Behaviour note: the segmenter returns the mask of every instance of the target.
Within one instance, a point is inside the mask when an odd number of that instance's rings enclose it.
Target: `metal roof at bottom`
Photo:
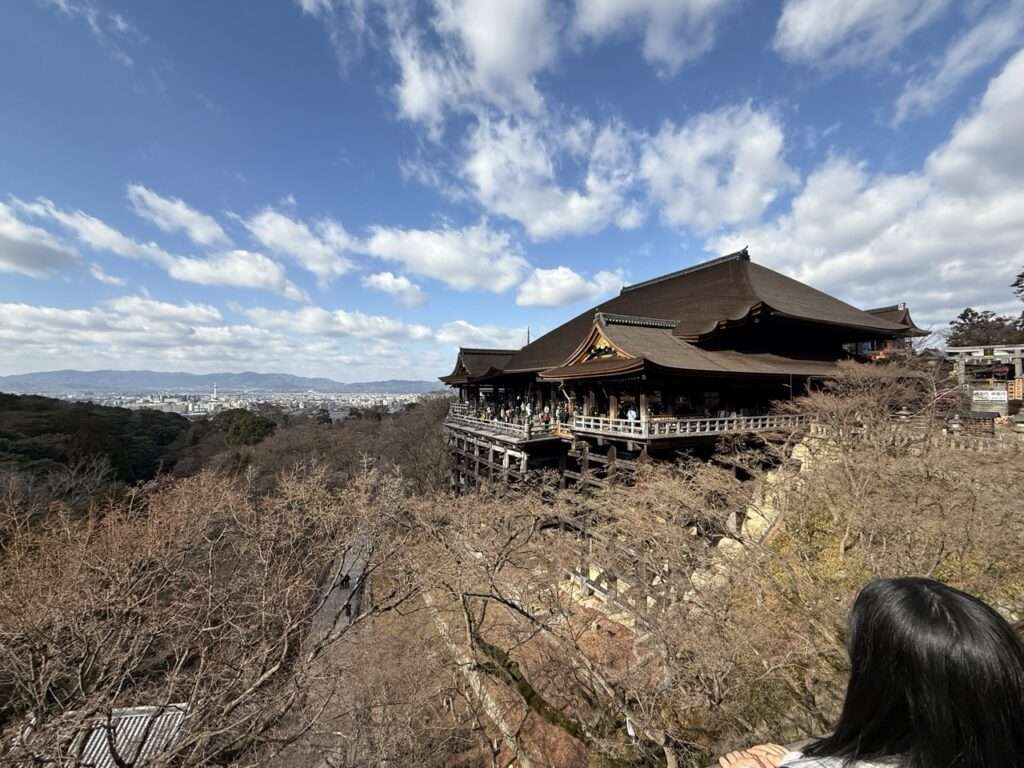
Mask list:
[[[173,704],[162,706],[144,706],[112,710],[109,718],[95,723],[85,734],[85,743],[81,753],[80,763],[95,768],[117,768],[116,754],[123,762],[138,768],[142,768],[164,752],[172,748],[181,730],[187,711],[185,704]],[[108,728],[113,729],[108,738]],[[115,750],[111,752],[111,740]]]

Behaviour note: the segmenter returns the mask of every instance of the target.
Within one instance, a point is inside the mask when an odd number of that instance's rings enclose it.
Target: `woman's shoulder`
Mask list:
[[[787,752],[780,763],[779,768],[898,768],[898,763],[886,763],[858,761],[849,764],[840,758],[830,757],[805,757],[801,752]]]

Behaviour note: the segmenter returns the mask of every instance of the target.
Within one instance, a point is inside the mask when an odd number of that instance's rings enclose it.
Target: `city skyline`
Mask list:
[[[433,378],[449,371],[457,345],[517,347],[630,284],[747,246],[753,259],[863,308],[909,300],[919,326],[940,329],[965,306],[1008,312],[1018,306],[1008,285],[1024,265],[1024,170],[1017,145],[1024,109],[1024,1],[909,0],[859,3],[836,15],[823,0],[773,2],[445,0],[409,4],[380,0],[282,0],[272,3],[134,5],[114,0],[37,0],[5,8],[0,34],[0,61],[10,73],[0,127],[0,375],[67,368],[145,368],[168,371],[277,371],[351,381]],[[30,65],[47,50],[46,67]]]

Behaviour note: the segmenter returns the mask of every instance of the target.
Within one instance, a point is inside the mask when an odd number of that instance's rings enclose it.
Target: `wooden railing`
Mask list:
[[[644,420],[575,415],[569,423],[561,425],[551,421],[545,423],[536,417],[527,422],[519,423],[483,418],[469,404],[453,403],[450,408],[447,421],[452,424],[468,427],[478,431],[507,436],[519,440],[526,440],[568,431],[609,436],[630,438],[640,440],[709,436],[724,434],[757,433],[775,431],[790,431],[806,425],[805,417],[790,415],[767,415],[708,418],[656,418]]]
[[[616,435],[633,436],[643,439],[646,435],[646,427],[647,423],[636,419],[624,419],[599,416],[590,416],[574,415],[572,422],[572,430],[579,431],[601,433],[612,433]]]
[[[470,403],[452,402],[449,407],[449,415],[474,416],[476,415],[477,411]]]
[[[806,423],[804,417],[792,415],[760,415],[717,418],[689,419],[655,419],[648,422],[650,437],[659,437],[681,435],[712,435],[722,433],[754,433],[770,431],[786,431],[799,428]]]
[[[462,408],[456,409],[455,406],[460,404],[453,404],[449,411],[446,422],[453,425],[467,427],[476,431],[505,436],[518,440],[527,440],[548,435],[553,431],[553,424],[543,422],[537,419],[524,423],[505,422],[500,420],[484,418],[474,415],[472,411]]]
[[[689,436],[707,436],[731,433],[751,433],[794,430],[806,424],[804,417],[792,415],[759,415],[712,418],[656,418],[648,420],[622,419],[594,416],[574,416],[572,426],[574,431],[645,440]]]

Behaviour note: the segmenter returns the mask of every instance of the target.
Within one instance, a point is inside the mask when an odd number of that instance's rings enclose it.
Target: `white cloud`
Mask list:
[[[599,271],[591,280],[587,280],[576,272],[563,265],[552,269],[534,269],[519,288],[516,303],[521,306],[557,307],[585,299],[592,301],[620,289],[623,283],[622,273]]]
[[[154,242],[140,243],[100,220],[81,211],[65,211],[43,197],[29,203],[14,198],[15,206],[26,213],[51,220],[72,231],[79,240],[94,250],[109,252],[126,258],[141,259],[164,269],[169,275],[178,280],[206,285],[220,285],[267,289],[297,301],[308,301],[306,294],[289,280],[282,265],[261,254],[242,250],[235,250],[202,258],[181,256],[169,253]],[[339,238],[334,223],[320,225],[327,242]],[[272,234],[289,233],[287,227],[275,228],[272,223],[266,229]],[[288,220],[301,232],[309,232],[306,225]]]
[[[812,62],[829,70],[881,61],[900,46],[910,35],[939,18],[951,5],[951,0],[855,0],[786,0],[776,31],[773,48],[789,61]]]
[[[409,29],[402,31],[393,31],[390,46],[391,54],[399,68],[400,78],[394,89],[400,115],[408,120],[426,124],[434,138],[439,138],[446,105],[468,91],[468,84],[460,71],[441,55],[429,49],[414,30]]]
[[[523,327],[510,328],[492,325],[476,325],[463,320],[457,320],[443,324],[435,333],[435,337],[440,343],[453,347],[459,346],[508,349],[518,349],[526,344],[527,328]]]
[[[161,322],[166,321],[188,323],[196,325],[218,323],[223,319],[218,309],[210,305],[189,303],[183,305],[159,301],[145,296],[124,296],[106,301],[105,305],[122,315]]]
[[[294,219],[269,207],[242,222],[256,240],[270,250],[290,257],[314,274],[322,284],[351,270],[353,266],[350,260],[345,256],[345,252],[351,249],[354,242],[341,224],[329,219],[324,219],[316,223],[314,228],[299,220]]]
[[[667,223],[707,232],[725,224],[733,224],[756,219],[778,195],[796,181],[796,175],[784,160],[784,136],[782,127],[771,113],[756,110],[749,104],[698,115],[679,127],[667,122],[656,135],[648,139],[642,152],[640,174],[648,184],[652,198],[660,205],[662,216]]]
[[[80,19],[84,21],[96,42],[108,50],[112,57],[121,64],[129,68],[134,65],[134,59],[122,48],[122,43],[130,36],[137,40],[144,39],[134,24],[121,14],[101,11],[91,0],[43,0],[42,4],[50,7],[65,17],[71,19]]]
[[[519,282],[528,265],[507,233],[493,230],[484,222],[477,225],[459,229],[447,227],[439,229],[427,230],[375,227],[368,238],[357,246],[360,250],[383,260],[400,263],[411,273],[442,281],[458,291],[487,290],[497,293],[507,290]]]
[[[317,16],[321,14],[328,13],[333,9],[331,0],[295,0],[303,12],[312,15]]]
[[[945,51],[940,61],[927,75],[910,80],[897,100],[893,122],[899,124],[919,113],[927,113],[952,94],[963,81],[978,70],[996,61],[1011,49],[1019,45],[1024,31],[1024,0],[1010,0],[1006,4],[984,15],[969,29],[954,40]]]
[[[421,288],[404,276],[397,276],[390,272],[382,272],[363,277],[363,285],[390,294],[403,304],[413,306],[423,303],[425,296]]]
[[[143,297],[125,297],[102,306],[86,309],[68,309],[15,303],[0,305],[0,363],[6,371],[25,371],[59,367],[95,368],[99,366],[200,371],[235,370],[295,370],[287,361],[309,362],[307,345],[278,334],[249,325],[217,325],[218,310],[204,305],[177,305],[149,300]],[[321,365],[333,363],[327,355],[314,358]]]
[[[116,286],[126,286],[126,281],[118,276],[112,275],[104,271],[98,263],[92,262],[90,265],[90,273],[96,280],[105,284]]]
[[[1020,136],[1024,134],[1024,55],[1022,51],[991,81],[978,108],[954,128],[948,141],[931,153],[920,172],[903,175],[871,174],[864,166],[843,158],[832,158],[810,176],[788,212],[769,223],[713,239],[708,248],[719,253],[749,244],[754,258],[861,306],[876,306],[907,300],[919,324],[945,324],[966,305],[1018,312],[1021,305],[1012,298],[1009,284],[1024,265],[1024,156],[1019,149]]]
[[[228,252],[204,258],[176,257],[168,268],[168,274],[179,280],[206,285],[216,285],[266,289],[296,301],[308,301],[309,297],[297,286],[287,279],[284,267],[263,254],[242,250],[233,250]]]
[[[74,251],[48,232],[18,219],[13,208],[0,202],[0,272],[12,272],[36,278],[47,278],[77,266],[78,258]]]
[[[531,112],[536,112],[542,107],[542,99],[533,82],[535,74],[551,65],[557,54],[557,25],[545,0],[436,0],[437,28],[442,35],[457,39],[470,67],[471,77],[476,90],[506,108],[521,106]]]
[[[127,195],[136,214],[152,222],[165,232],[184,232],[196,243],[203,246],[218,245],[230,245],[230,239],[215,219],[192,208],[179,198],[171,198],[163,197],[141,185],[134,184],[127,187]]]
[[[45,198],[39,198],[34,202],[30,203],[13,198],[15,207],[31,215],[52,220],[69,230],[83,243],[96,251],[107,251],[123,257],[142,259],[166,268],[170,264],[174,261],[174,257],[155,243],[139,243],[97,218],[80,211],[65,211],[59,208],[51,201]]]
[[[433,378],[450,364],[450,358],[434,340],[430,328],[357,313],[335,312],[310,308],[294,313],[249,309],[250,322],[238,324],[226,323],[219,310],[206,304],[169,303],[142,296],[124,296],[91,308],[69,309],[16,303],[0,304],[0,369],[12,373],[61,367],[90,368],[104,367],[205,372],[250,370],[283,371],[305,375],[326,375],[341,380],[411,377]],[[377,351],[392,349],[387,359],[371,355],[369,344]],[[415,359],[410,361],[409,343],[417,344]]]
[[[643,214],[638,204],[629,198],[634,182],[635,157],[630,134],[620,123],[611,123],[596,131],[588,121],[578,121],[559,128],[531,120],[484,120],[479,122],[467,139],[467,157],[461,169],[462,176],[470,185],[477,200],[490,211],[519,221],[534,239],[595,232],[615,222],[620,228],[634,228],[642,221]],[[582,156],[587,165],[580,189],[566,189],[558,183],[556,163],[559,153]]]
[[[636,29],[643,30],[643,57],[667,74],[675,74],[681,66],[708,51],[714,45],[717,23],[737,4],[732,0],[577,0],[573,28],[577,34],[599,40]]]
[[[253,308],[244,310],[245,315],[262,327],[289,331],[295,333],[331,337],[384,338],[405,338],[417,340],[429,338],[432,332],[428,327],[417,324],[406,324],[396,319],[377,315],[370,315],[359,311],[329,310],[318,307],[308,307],[293,311],[279,311],[262,308]]]
[[[553,64],[557,56],[559,24],[545,0],[434,0],[431,31],[437,42],[431,41],[410,16],[395,5],[388,15],[390,31],[390,52],[399,69],[400,78],[395,90],[400,114],[407,119],[426,124],[437,138],[447,110],[475,109],[485,104],[505,111],[538,114],[543,108],[544,100],[535,83],[536,75]]]

